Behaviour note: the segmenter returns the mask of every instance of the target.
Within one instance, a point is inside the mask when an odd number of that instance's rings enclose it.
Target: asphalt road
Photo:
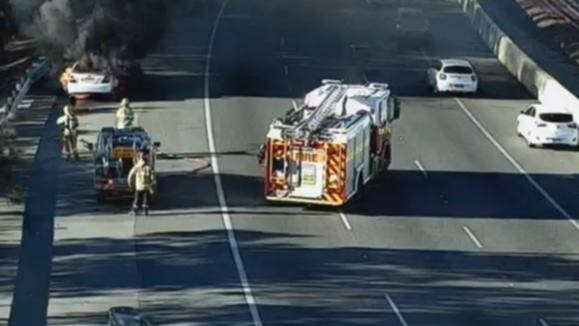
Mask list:
[[[453,1],[417,1],[412,4],[423,8],[431,17],[434,37],[428,45],[398,47],[391,43],[394,11],[386,6],[370,6],[361,1],[228,0],[175,8],[173,20],[161,45],[145,61],[147,78],[135,100],[139,121],[173,158],[159,161],[161,198],[151,216],[128,217],[126,201],[97,206],[91,186],[91,167],[88,152],[80,164],[62,163],[59,178],[48,314],[50,325],[102,324],[107,308],[114,305],[137,305],[161,324],[226,325],[572,325],[579,323],[577,314],[579,231],[567,218],[579,215],[576,185],[577,152],[563,149],[529,149],[514,133],[516,113],[533,99],[492,56]],[[255,155],[271,120],[288,109],[323,78],[339,78],[350,82],[385,81],[402,97],[403,113],[394,130],[394,161],[387,177],[370,185],[366,194],[339,211],[298,205],[269,205],[262,200],[261,173]],[[434,58],[469,57],[479,74],[482,92],[475,97],[432,96],[424,83],[424,70]],[[112,104],[92,105],[82,117],[83,139],[90,141],[101,127],[112,124]],[[212,139],[208,139],[207,113],[211,113]],[[211,74],[205,78],[208,56]],[[213,174],[218,167],[220,187]],[[206,81],[211,99],[205,100]]]

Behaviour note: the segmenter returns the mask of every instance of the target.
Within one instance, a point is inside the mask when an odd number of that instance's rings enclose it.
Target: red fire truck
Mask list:
[[[338,206],[343,205],[369,181],[387,169],[391,161],[391,152],[392,122],[398,118],[400,113],[400,103],[397,98],[393,97],[387,84],[379,83],[372,83],[365,85],[349,85],[336,80],[323,80],[322,85],[307,94],[301,107],[296,106],[283,117],[275,120],[270,125],[264,149],[265,179],[265,199],[272,201],[294,202]]]

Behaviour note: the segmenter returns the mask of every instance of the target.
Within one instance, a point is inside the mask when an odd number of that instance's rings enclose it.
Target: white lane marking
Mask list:
[[[385,297],[389,304],[391,308],[397,316],[400,322],[403,326],[408,326],[408,325],[405,320],[401,313],[397,307],[394,302],[388,294],[386,294]]]
[[[280,47],[282,50],[285,46],[286,42],[285,37],[281,37],[280,43]]]
[[[428,176],[427,172],[423,166],[420,162],[421,161],[415,160],[414,163],[419,169],[424,176],[425,177],[427,178]]]
[[[295,111],[298,111],[299,109],[299,107],[296,101],[294,100],[292,100],[292,104]]]
[[[463,229],[478,248],[483,248],[483,246],[479,240],[478,240],[474,234],[467,226],[463,226]]]
[[[458,103],[462,110],[478,128],[487,138],[518,171],[523,174],[530,184],[564,217],[579,231],[579,223],[573,219],[569,213],[558,204],[547,191],[542,188],[522,167],[494,138],[481,124],[458,98],[455,98],[456,102]]]
[[[352,229],[352,228],[348,220],[346,215],[341,211],[343,210],[338,210],[338,212],[343,223],[348,231],[351,231]]]
[[[548,324],[544,319],[540,318],[539,321],[541,325],[542,326],[549,326]]]
[[[236,239],[226,201],[218,164],[216,153],[212,123],[210,101],[210,85],[211,59],[213,47],[219,23],[227,4],[228,0],[224,0],[214,23],[210,37],[207,56],[206,55],[204,86],[204,104],[207,134],[209,149],[211,153],[211,165],[213,170],[218,200],[222,215],[223,222],[227,232],[227,237],[241,283],[246,302],[248,306],[255,326],[261,326],[262,322],[252,292],[240,253],[238,243]]]
[[[368,85],[369,81],[369,80],[365,71],[362,73],[363,77],[363,78],[366,84],[367,83]]]
[[[288,66],[286,65],[284,65],[284,72],[285,76],[288,76],[289,72],[288,70]]]

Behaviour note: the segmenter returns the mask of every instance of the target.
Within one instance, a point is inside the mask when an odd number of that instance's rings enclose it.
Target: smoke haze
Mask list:
[[[46,53],[56,61],[64,59],[78,59],[90,53],[109,58],[137,59],[146,55],[148,51],[160,37],[164,29],[166,21],[166,9],[165,0],[10,0],[19,26],[22,32],[39,40]]]

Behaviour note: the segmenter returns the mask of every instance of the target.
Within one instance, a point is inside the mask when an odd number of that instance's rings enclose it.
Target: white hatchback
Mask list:
[[[466,60],[450,59],[445,59],[441,60],[437,60],[434,66],[427,70],[427,83],[435,93],[444,92],[477,93],[478,88],[478,79],[474,70],[470,63]]]
[[[565,110],[552,108],[539,104],[533,104],[521,111],[517,119],[517,134],[525,139],[529,147],[540,145],[552,144],[574,146],[578,146],[578,130],[572,114]]]

